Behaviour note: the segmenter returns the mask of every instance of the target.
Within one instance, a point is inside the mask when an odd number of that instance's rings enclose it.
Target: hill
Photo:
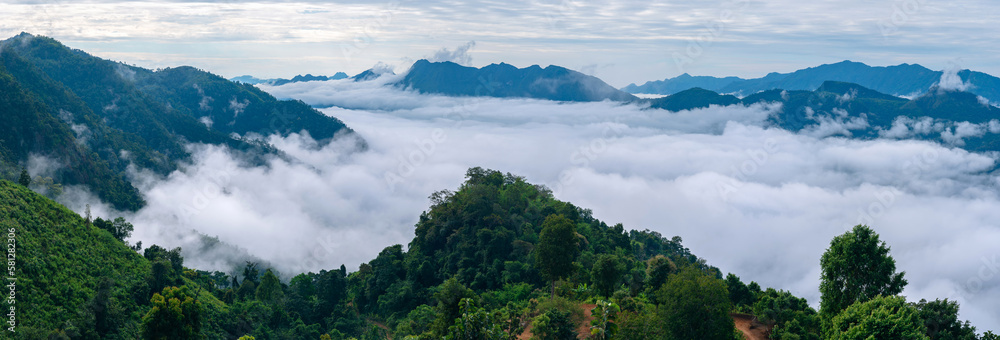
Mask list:
[[[647,82],[642,85],[631,84],[621,90],[627,92],[671,95],[690,88],[698,87],[721,93],[728,93],[746,96],[759,92],[773,89],[814,91],[826,81],[833,81],[853,83],[884,93],[899,96],[915,96],[926,92],[941,79],[943,71],[933,71],[917,64],[903,64],[892,66],[869,66],[865,64],[846,60],[838,63],[827,64],[795,71],[790,73],[770,73],[761,78],[747,79],[735,77],[726,77],[692,76],[684,74],[674,78]],[[962,81],[972,84],[969,92],[985,97],[992,102],[1000,102],[1000,79],[984,73],[961,69],[957,74]]]
[[[581,102],[611,100],[616,101],[632,101],[638,98],[614,88],[595,77],[557,66],[540,67],[536,65],[525,68],[518,68],[505,63],[493,64],[480,68],[467,67],[451,62],[430,62],[426,60],[418,60],[411,68],[406,76],[396,85],[417,90],[423,93],[432,93],[456,96],[476,96],[528,98]]]
[[[23,338],[46,338],[51,330],[64,329],[69,323],[79,332],[103,331],[110,338],[134,338],[139,336],[139,319],[149,298],[146,280],[152,270],[148,261],[107,232],[87,223],[79,215],[60,205],[23,187],[0,179],[0,225],[6,233],[13,231],[17,249],[15,260],[17,328]]]
[[[154,71],[94,57],[82,51],[71,49],[50,38],[23,33],[0,43],[0,75],[3,79],[5,102],[0,110],[4,116],[25,116],[0,131],[0,139],[7,168],[26,167],[30,156],[44,156],[57,165],[52,181],[67,185],[85,185],[103,200],[122,210],[135,210],[144,205],[140,193],[123,177],[129,164],[165,176],[190,156],[186,148],[189,143],[225,145],[248,156],[248,161],[260,163],[264,155],[281,153],[256,138],[276,134],[283,135],[305,132],[322,143],[328,143],[335,135],[354,133],[338,119],[326,116],[300,101],[281,101],[249,84],[235,83],[209,73],[189,67],[178,67]]]

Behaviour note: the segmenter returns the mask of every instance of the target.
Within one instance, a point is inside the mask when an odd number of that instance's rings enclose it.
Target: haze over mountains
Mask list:
[[[854,83],[880,92],[897,96],[914,96],[925,92],[942,79],[945,71],[934,71],[916,64],[905,64],[884,67],[878,66],[872,67],[859,62],[844,61],[837,63],[808,68],[789,73],[770,73],[761,78],[747,79],[732,77],[691,76],[685,73],[674,78],[647,82],[642,85],[631,84],[621,89],[626,92],[636,94],[640,93],[669,95],[697,87],[723,93],[747,96],[758,92],[775,89],[814,91],[826,81],[836,81]],[[1000,78],[984,73],[961,69],[957,74],[960,81],[969,85],[968,91],[987,98],[991,102],[1000,102]]]

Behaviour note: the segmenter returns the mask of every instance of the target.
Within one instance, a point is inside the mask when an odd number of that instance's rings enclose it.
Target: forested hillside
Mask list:
[[[135,210],[144,205],[143,199],[124,176],[129,164],[164,176],[190,157],[186,146],[190,143],[225,145],[245,155],[250,162],[262,163],[264,155],[281,155],[277,150],[261,141],[260,137],[305,132],[321,143],[328,143],[335,135],[353,132],[336,118],[326,116],[299,101],[280,101],[251,85],[231,82],[215,75],[188,67],[182,67],[153,71],[98,58],[81,51],[71,49],[52,39],[23,33],[0,43],[0,76],[3,80],[3,102],[0,112],[9,123],[0,130],[6,174],[17,173],[20,167],[27,167],[30,156],[45,157],[57,165],[50,180],[63,185],[85,185],[103,200],[122,210]]]
[[[179,249],[168,250],[154,245],[144,249],[123,242],[134,227],[119,218],[84,218],[15,183],[0,181],[0,226],[17,234],[18,319],[16,339],[90,339],[380,339],[572,339],[743,339],[733,320],[750,314],[754,326],[772,339],[998,339],[992,332],[977,336],[974,328],[958,319],[958,304],[947,300],[908,303],[897,295],[907,283],[903,272],[897,272],[888,246],[869,227],[859,226],[833,240],[823,259],[822,311],[816,312],[806,301],[787,292],[746,283],[732,274],[725,276],[683,247],[680,237],[666,238],[655,232],[628,230],[620,224],[611,226],[593,218],[588,210],[554,199],[548,189],[525,182],[521,177],[473,167],[457,191],[442,190],[430,196],[432,206],[420,216],[410,246],[392,245],[352,273],[344,267],[297,275],[284,282],[271,270],[250,262],[237,274],[184,269]]]

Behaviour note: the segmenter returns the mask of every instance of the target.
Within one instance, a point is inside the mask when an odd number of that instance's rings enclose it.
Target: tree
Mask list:
[[[19,184],[25,187],[26,187],[30,186],[31,182],[31,177],[29,173],[28,173],[26,169],[22,168],[22,171],[19,178],[18,183]]]
[[[270,268],[268,269],[263,276],[261,280],[261,283],[256,290],[256,299],[269,305],[279,305],[284,298],[280,281]]]
[[[733,336],[734,322],[729,313],[731,306],[724,281],[715,278],[692,266],[688,266],[668,278],[666,283],[657,291],[657,298],[660,302],[659,317],[667,338],[676,339],[722,339],[731,340]]]
[[[609,297],[619,285],[622,280],[622,276],[624,269],[623,265],[617,256],[612,254],[600,254],[594,264],[591,274],[594,287],[601,296]]]
[[[926,330],[916,308],[906,303],[904,298],[897,296],[878,296],[866,301],[860,301],[848,307],[832,319],[827,339],[836,340],[925,340],[929,339],[925,334]]]
[[[739,277],[734,274],[730,273],[725,278],[730,300],[734,306],[749,306],[753,304],[755,299],[753,294],[747,286],[743,283]]]
[[[447,336],[442,337],[447,340],[511,340],[515,337],[506,332],[492,315],[484,309],[477,308],[472,300],[473,299],[465,298],[460,301],[460,317],[455,320],[453,325],[449,327]]]
[[[904,277],[905,272],[896,273],[895,261],[889,254],[890,249],[871,228],[863,225],[857,225],[850,231],[833,239],[830,246],[821,258],[822,275],[820,288],[821,296],[821,313],[829,317],[835,315],[856,302],[863,302],[880,295],[886,296],[899,294],[907,283]]]
[[[202,304],[190,296],[194,296],[186,286],[181,288],[175,287],[167,287],[160,293],[155,293],[151,299],[152,307],[142,319],[143,323],[143,338],[148,339],[200,339]]]
[[[958,319],[959,305],[956,301],[942,300],[939,299],[934,301],[928,302],[922,299],[919,303],[911,304],[916,308],[921,319],[927,330],[927,336],[932,340],[976,340],[977,338],[974,327],[967,321],[964,323]]]
[[[549,280],[551,284],[551,294],[555,296],[555,281],[571,274],[574,268],[573,263],[579,253],[579,248],[576,227],[569,219],[561,215],[550,215],[543,221],[535,256],[535,264],[542,276]]]
[[[456,319],[460,317],[460,303],[463,299],[476,297],[475,293],[460,283],[454,277],[449,279],[440,285],[438,291],[434,296],[437,301],[437,318],[434,323],[433,328],[435,332],[440,335],[445,334]]]
[[[662,286],[666,282],[668,277],[678,269],[674,262],[665,256],[661,255],[656,255],[647,261],[646,275],[647,277],[647,291],[650,293],[654,292]]]

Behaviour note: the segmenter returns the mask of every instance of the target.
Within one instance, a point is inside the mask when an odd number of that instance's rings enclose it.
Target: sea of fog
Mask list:
[[[137,227],[131,241],[185,249],[186,266],[225,271],[248,254],[277,267],[284,276],[345,265],[352,271],[388,245],[409,243],[420,213],[428,209],[432,192],[459,187],[468,168],[478,166],[524,176],[529,182],[549,186],[557,198],[591,210],[594,216],[610,224],[622,223],[629,229],[648,229],[683,238],[684,245],[711,264],[762,286],[788,290],[818,307],[819,260],[832,238],[860,223],[870,225],[881,235],[909,282],[904,293],[908,300],[950,298],[961,303],[961,316],[982,330],[1000,330],[1000,200],[995,155],[977,154],[931,142],[891,139],[857,140],[806,129],[800,134],[766,126],[766,118],[781,106],[771,105],[716,107],[675,113],[609,102],[565,103],[529,99],[461,98],[425,95],[384,86],[395,79],[385,76],[369,83],[346,80],[298,83],[262,88],[278,97],[300,99],[347,123],[368,145],[361,151],[352,136],[344,136],[322,147],[306,135],[262,136],[289,156],[262,167],[248,167],[225,148],[192,144],[193,162],[165,178],[138,171],[132,173],[133,182],[143,191],[149,205],[129,218]],[[206,247],[200,233],[241,248]],[[98,215],[116,214],[103,205],[93,206]],[[851,123],[831,121],[822,128],[839,132],[837,124]],[[77,190],[69,190],[69,195],[87,196]]]

